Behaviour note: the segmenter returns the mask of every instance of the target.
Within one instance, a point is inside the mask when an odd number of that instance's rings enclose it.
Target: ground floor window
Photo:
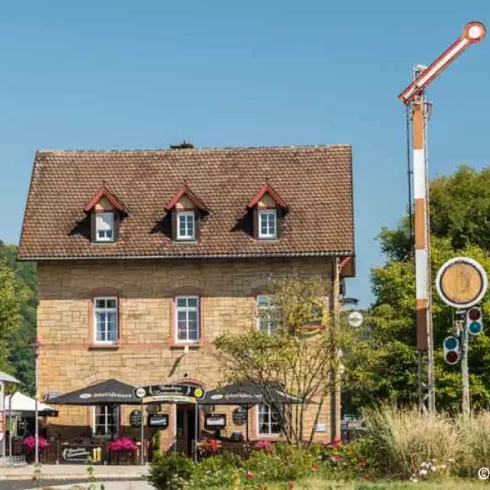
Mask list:
[[[279,413],[270,406],[261,404],[257,406],[258,419],[258,435],[278,435],[280,432],[280,417]]]
[[[109,437],[113,434],[117,434],[118,430],[118,420],[119,418],[118,407],[112,406],[105,405],[94,407],[94,420],[93,427],[94,435],[99,436],[105,436]]]

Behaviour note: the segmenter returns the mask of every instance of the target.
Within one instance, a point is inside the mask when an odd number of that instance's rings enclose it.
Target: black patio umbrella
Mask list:
[[[131,385],[121,382],[115,379],[110,379],[105,381],[71,392],[46,400],[50,404],[87,406],[104,405],[141,405],[141,400],[134,396],[135,387]]]
[[[199,401],[199,405],[235,405],[243,407],[247,410],[246,425],[246,438],[248,442],[248,411],[252,406],[263,403],[268,403],[272,402],[284,404],[298,404],[302,402],[299,398],[293,395],[286,393],[279,384],[271,384],[264,390],[257,384],[251,381],[245,381],[243,382],[233,383],[217,389],[206,392],[204,398]]]
[[[53,398],[47,400],[48,404],[59,405],[93,406],[104,405],[108,405],[114,407],[118,405],[141,405],[141,399],[136,398],[134,394],[135,387],[131,385],[121,382],[115,379],[111,379]],[[114,433],[111,433],[111,440],[114,436]]]

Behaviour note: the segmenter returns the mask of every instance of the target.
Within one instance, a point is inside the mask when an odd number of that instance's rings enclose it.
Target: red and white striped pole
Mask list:
[[[424,89],[450,64],[471,45],[480,41],[485,37],[486,27],[480,22],[470,22],[465,27],[462,35],[440,56],[427,68],[417,70],[415,80],[399,95],[399,99],[411,108],[412,120],[414,197],[415,239],[416,297],[416,314],[417,348],[419,352],[419,382],[420,404],[424,406],[427,397],[429,411],[435,410],[435,388],[433,368],[433,344],[430,290],[431,279],[430,270],[430,248],[428,177],[425,132],[427,119]],[[427,375],[424,383],[424,369],[421,357],[427,353]],[[425,389],[427,393],[425,397],[421,394]]]

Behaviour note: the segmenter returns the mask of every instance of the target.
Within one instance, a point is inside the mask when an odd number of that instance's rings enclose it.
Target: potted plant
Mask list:
[[[109,452],[117,454],[117,462],[120,464],[130,464],[132,461],[134,456],[138,449],[137,445],[128,437],[121,437],[109,443],[108,448]]]
[[[35,436],[28,436],[23,441],[23,445],[25,449],[26,457],[29,461],[34,459],[35,446],[36,446]],[[40,452],[44,450],[49,446],[45,438],[41,436],[38,436],[38,446]]]

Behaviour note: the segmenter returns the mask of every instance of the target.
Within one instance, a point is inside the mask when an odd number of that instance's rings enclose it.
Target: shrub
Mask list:
[[[386,406],[380,408],[365,410],[363,415],[367,430],[367,436],[363,441],[372,458],[376,463],[376,467],[381,476],[408,478],[420,469],[421,464],[428,461],[435,461],[439,464],[444,464],[451,460],[457,459],[461,445],[459,435],[452,420],[446,414],[430,413],[422,414],[416,409],[397,410]]]
[[[234,479],[240,476],[239,470],[241,463],[240,457],[228,452],[224,453],[204,459],[195,466],[192,476],[186,488],[193,489],[199,489],[227,487],[232,485]]]
[[[246,479],[253,479],[266,482],[295,480],[311,474],[311,473],[317,469],[315,456],[305,449],[300,448],[284,443],[278,443],[273,445],[269,451],[253,451],[248,460],[244,461],[243,465]]]
[[[206,456],[213,455],[217,453],[222,450],[222,444],[220,440],[214,439],[205,439],[198,444],[198,451],[201,456]]]
[[[110,442],[108,446],[108,450],[112,452],[125,452],[136,453],[138,448],[134,442],[130,438],[126,437],[121,438],[113,440],[115,441]]]
[[[488,466],[490,459],[490,412],[481,412],[469,417],[459,416],[456,420],[456,425],[460,439],[463,448],[457,461],[459,472],[462,475],[475,476],[479,468]]]
[[[157,431],[153,437],[152,444],[152,450],[153,448],[152,457],[152,461],[156,461],[162,455],[161,448],[161,432],[162,431],[158,430]]]
[[[189,480],[194,470],[194,463],[187,457],[175,452],[168,455],[163,455],[157,458],[151,465],[149,470],[148,481],[158,490],[179,490],[184,487],[186,480]]]

